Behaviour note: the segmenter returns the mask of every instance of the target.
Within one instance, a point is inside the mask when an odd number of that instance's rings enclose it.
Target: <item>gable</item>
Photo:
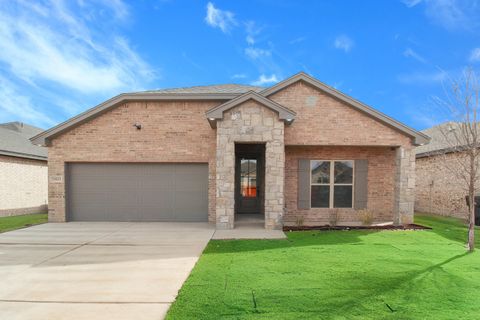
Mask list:
[[[399,132],[412,138],[415,145],[421,145],[429,142],[429,137],[420,132],[405,125],[391,118],[377,110],[356,100],[310,76],[302,72],[297,74],[275,85],[260,92],[260,94],[273,100],[273,96],[283,90],[299,83],[304,83],[333,98],[344,103],[346,105],[369,116],[377,121],[382,123],[398,131]],[[285,106],[290,107],[285,104]]]
[[[279,114],[279,119],[284,121],[287,124],[291,124],[296,116],[295,112],[271,100],[252,91],[250,91],[236,98],[226,102],[207,111],[206,116],[212,128],[216,127],[216,120],[222,120],[225,112],[242,104],[248,101],[253,101]]]
[[[335,98],[319,89],[300,80],[273,94],[269,98],[291,109],[297,113],[295,123],[290,127],[285,127],[285,145],[353,145],[388,146],[411,145],[414,138],[395,128],[386,124],[363,112],[352,107],[348,104]]]

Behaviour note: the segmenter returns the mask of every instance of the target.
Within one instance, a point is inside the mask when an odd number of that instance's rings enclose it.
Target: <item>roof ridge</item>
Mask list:
[[[184,90],[200,88],[205,88],[224,87],[228,87],[249,88],[254,88],[259,90],[263,90],[267,88],[264,87],[247,84],[233,83],[216,83],[218,84],[198,85],[190,86],[170,87],[151,89],[146,90],[142,91],[136,91],[139,92],[159,92],[163,91]]]

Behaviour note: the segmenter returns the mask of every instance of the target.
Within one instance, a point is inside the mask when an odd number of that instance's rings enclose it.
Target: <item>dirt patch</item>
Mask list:
[[[338,230],[338,231],[361,230],[430,230],[432,228],[416,224],[406,224],[408,225],[393,226],[395,225],[375,226],[331,226],[327,225],[321,226],[284,226],[282,231],[309,231],[313,230],[326,231],[333,231]]]

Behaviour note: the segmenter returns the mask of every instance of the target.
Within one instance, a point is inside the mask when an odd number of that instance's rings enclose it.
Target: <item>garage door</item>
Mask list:
[[[66,168],[66,193],[67,215],[69,221],[185,221],[192,222],[208,220],[208,164],[202,164],[113,163],[69,163]]]

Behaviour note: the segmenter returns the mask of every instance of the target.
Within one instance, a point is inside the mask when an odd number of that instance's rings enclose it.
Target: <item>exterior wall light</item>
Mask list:
[[[137,130],[141,130],[142,126],[141,124],[136,123],[132,126],[136,127]]]

